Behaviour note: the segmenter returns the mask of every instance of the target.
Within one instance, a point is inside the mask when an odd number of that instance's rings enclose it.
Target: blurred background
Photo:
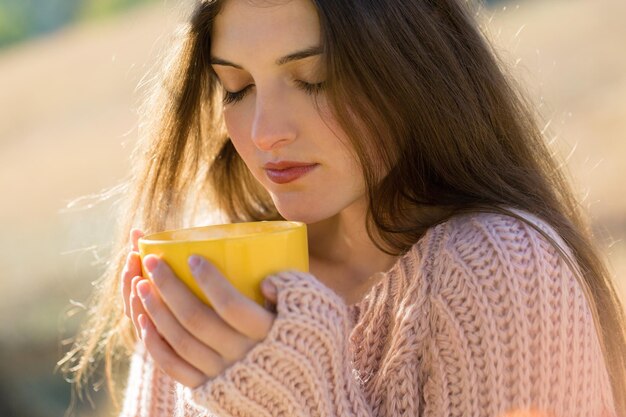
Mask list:
[[[173,31],[185,16],[189,1],[139,0],[0,0],[0,241],[0,417],[64,416],[70,403],[70,386],[54,368],[64,351],[61,341],[74,333],[82,315],[67,319],[69,306],[84,303],[108,256],[117,200],[99,198],[125,178],[132,163],[128,158],[137,136],[137,109],[142,97],[141,81],[165,47]],[[526,0],[489,2],[481,24],[543,115],[544,125],[555,150],[565,160],[579,196],[588,209],[597,238],[606,255],[621,292],[626,298],[626,55],[622,52],[626,33],[626,3],[622,0]],[[111,416],[110,402],[103,386],[92,391],[92,402],[78,401],[71,414],[77,416]]]

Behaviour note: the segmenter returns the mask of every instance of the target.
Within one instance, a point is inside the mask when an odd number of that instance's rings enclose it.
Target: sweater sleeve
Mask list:
[[[176,383],[155,365],[142,342],[138,342],[131,358],[129,373],[120,417],[157,417],[174,416]]]
[[[431,336],[425,359],[428,378],[424,385],[425,416],[472,416],[595,417],[615,415],[609,379],[593,318],[580,284],[552,244],[530,226],[510,217],[482,214],[447,229],[430,278],[433,283],[429,323]]]
[[[197,388],[189,391],[195,405],[221,417],[236,416],[293,416],[371,416],[371,411],[353,375],[349,351],[349,320],[347,307],[341,298],[309,274],[294,272],[286,272],[268,278],[277,286],[277,315],[269,334],[240,360],[216,377]]]

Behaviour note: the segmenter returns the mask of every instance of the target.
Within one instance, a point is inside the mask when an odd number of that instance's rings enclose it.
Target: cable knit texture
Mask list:
[[[155,366],[140,344],[132,358],[122,417],[289,416],[375,416],[603,417],[616,416],[610,383],[591,313],[578,280],[553,245],[528,224],[507,215],[479,213],[458,216],[430,229],[357,304],[346,306],[340,297],[307,273],[281,273],[271,278],[278,289],[277,317],[269,334],[242,359],[215,378],[194,390],[178,385]],[[563,246],[562,241],[546,223],[519,211]]]

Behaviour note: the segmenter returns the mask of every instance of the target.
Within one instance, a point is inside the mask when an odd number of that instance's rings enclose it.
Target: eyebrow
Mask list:
[[[291,53],[276,60],[276,65],[283,65],[287,63],[299,60],[313,56],[322,54],[322,46],[311,46],[311,47],[298,51]],[[219,65],[230,66],[239,69],[244,69],[242,66],[217,57],[211,56],[211,65]]]

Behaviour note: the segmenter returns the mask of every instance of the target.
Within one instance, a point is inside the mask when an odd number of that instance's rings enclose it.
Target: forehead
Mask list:
[[[240,0],[226,0],[225,4],[215,19],[212,30],[211,43],[211,53],[227,60],[229,56],[240,62],[248,57],[252,59],[260,53],[273,60],[277,55],[292,52],[303,47],[319,45],[320,39],[320,31],[318,15],[314,5],[310,0],[282,0],[278,1]]]

